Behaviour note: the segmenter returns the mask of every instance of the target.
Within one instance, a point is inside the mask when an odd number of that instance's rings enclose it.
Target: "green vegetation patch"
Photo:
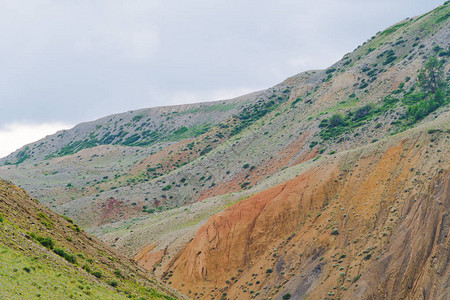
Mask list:
[[[265,101],[262,99],[259,100],[253,105],[245,107],[237,116],[241,123],[235,125],[231,130],[230,135],[232,136],[237,134],[267,114],[272,111],[282,103],[286,102],[290,96],[290,89],[286,88],[281,95],[274,94],[269,97],[269,101]]]
[[[35,299],[39,298],[48,299],[127,299],[127,297],[119,294],[113,290],[93,283],[73,269],[69,267],[60,266],[56,267],[50,265],[43,259],[39,257],[29,257],[18,251],[10,249],[0,245],[0,297],[4,299]]]
[[[448,87],[448,82],[449,78],[444,78],[444,60],[439,60],[435,55],[428,60],[420,71],[417,80],[417,84],[411,88],[406,92],[403,90],[404,84],[400,85],[398,90],[386,97],[377,105],[365,105],[349,112],[345,115],[338,113],[333,114],[330,118],[322,119],[319,125],[322,129],[320,135],[323,140],[327,140],[332,138],[336,138],[345,133],[349,133],[356,128],[365,125],[371,120],[386,113],[402,106],[405,112],[399,116],[399,120],[393,122],[392,125],[398,125],[400,130],[404,130],[416,124],[434,111],[446,105],[450,102],[450,91]],[[395,95],[403,93],[403,98],[400,99]],[[377,128],[381,127],[380,122]]]
[[[400,28],[401,28],[409,23],[407,22],[409,21],[405,21],[405,22],[400,23],[389,28],[382,32],[381,33],[380,35],[388,35],[396,31]]]

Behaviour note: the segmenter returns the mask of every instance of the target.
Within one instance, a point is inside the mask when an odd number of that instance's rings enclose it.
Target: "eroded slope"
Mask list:
[[[209,219],[183,251],[174,259],[164,276],[166,282],[192,297],[207,298],[225,296],[230,299],[263,298],[271,297],[277,299],[288,293],[295,299],[338,298],[345,299],[357,297],[365,299],[394,298],[407,298],[444,299],[449,292],[449,269],[448,258],[450,254],[448,216],[450,205],[449,185],[450,179],[448,162],[450,139],[447,114],[447,127],[441,130],[424,130],[402,134],[393,139],[331,157],[292,180],[234,205]]]

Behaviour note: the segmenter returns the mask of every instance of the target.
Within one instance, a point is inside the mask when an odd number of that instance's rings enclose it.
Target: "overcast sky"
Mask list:
[[[59,129],[115,113],[146,107],[225,99],[272,86],[292,75],[310,69],[326,68],[379,31],[399,21],[431,10],[444,2],[433,0],[252,0],[192,0],[188,1],[128,0],[81,1],[0,0],[0,158],[26,143],[36,140]]]

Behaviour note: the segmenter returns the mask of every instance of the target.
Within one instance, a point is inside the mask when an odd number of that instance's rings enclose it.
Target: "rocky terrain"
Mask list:
[[[450,271],[448,261],[450,253],[449,241],[450,181],[449,167],[450,119],[448,113],[442,116],[446,121],[443,132],[424,128],[399,134],[395,138],[335,155],[300,173],[294,179],[242,201],[213,216],[200,228],[195,237],[170,263],[164,275],[166,280],[186,294],[203,298],[218,298],[223,295],[230,299],[259,298],[280,299],[288,293],[295,299],[309,297],[313,299],[333,298],[402,299],[409,298],[444,299],[449,292]],[[441,126],[441,119],[434,124]]]
[[[450,3],[445,4],[423,15],[406,19],[376,34],[326,70],[309,71],[296,75],[269,89],[233,99],[206,103],[145,109],[110,116],[63,131],[26,146],[0,160],[0,177],[13,181],[50,208],[73,219],[84,229],[107,243],[191,298],[256,299],[301,299],[306,298],[353,299],[444,299],[449,292],[448,190],[449,174],[449,107]]]

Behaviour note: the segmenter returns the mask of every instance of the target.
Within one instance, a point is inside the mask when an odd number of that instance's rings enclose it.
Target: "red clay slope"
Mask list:
[[[450,256],[449,233],[449,133],[439,132],[431,134],[420,132],[402,140],[374,144],[362,149],[332,157],[286,183],[275,187],[234,205],[209,219],[189,244],[172,261],[163,279],[184,293],[194,298],[263,299],[281,299],[287,292],[295,299],[302,299],[308,296],[312,299],[354,299],[407,298],[442,299],[449,294],[450,273],[448,260]]]

